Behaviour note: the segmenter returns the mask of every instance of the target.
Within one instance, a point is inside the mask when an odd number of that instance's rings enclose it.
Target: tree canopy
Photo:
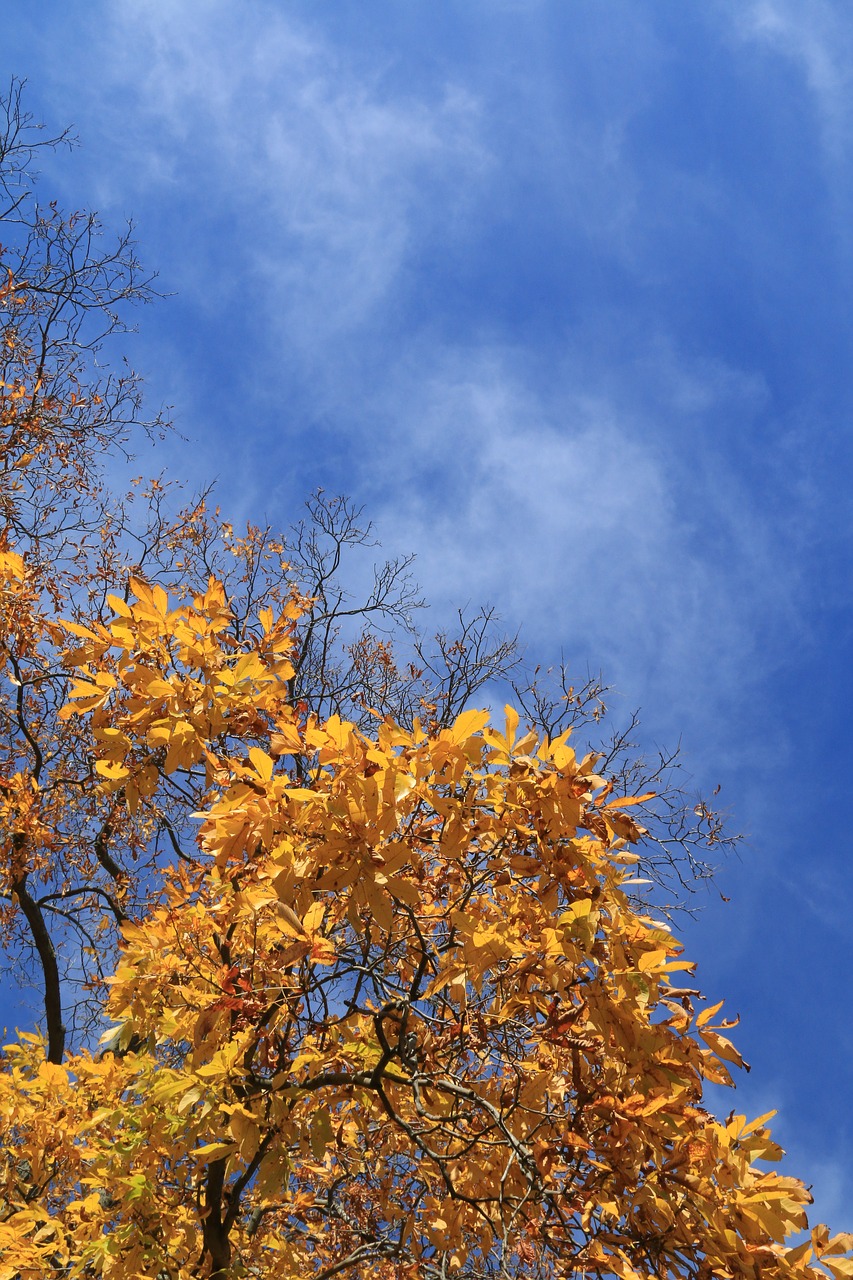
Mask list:
[[[136,376],[113,379],[93,357],[123,325],[121,305],[152,296],[128,235],[103,250],[96,219],[39,208],[26,181],[35,145],[13,85],[1,154],[7,237],[2,290],[0,618],[0,895],[6,964],[37,979],[45,1013],[40,1031],[19,1031],[0,1058],[0,1280],[66,1276],[188,1280],[192,1277],[536,1278],[579,1275],[672,1278],[853,1276],[853,1237],[816,1227],[801,1241],[810,1196],[801,1182],[770,1167],[781,1158],[762,1117],[716,1119],[705,1104],[706,1083],[727,1085],[742,1062],[720,1004],[702,1000],[670,922],[654,905],[662,865],[690,875],[697,846],[721,835],[716,817],[699,803],[690,827],[672,789],[669,757],[651,767],[631,756],[623,735],[609,751],[580,747],[581,728],[601,712],[597,682],[574,688],[560,672],[555,702],[534,679],[521,682],[498,724],[472,703],[490,680],[517,670],[518,651],[482,610],[428,646],[408,625],[419,600],[404,558],[379,565],[367,593],[356,599],[341,585],[341,558],[370,535],[351,503],[316,495],[305,522],[284,539],[259,526],[237,535],[201,493],[177,508],[163,479],[141,483],[120,500],[104,486],[97,457],[142,424]],[[410,636],[408,661],[400,661],[385,626]]]
[[[301,602],[263,608],[243,644],[233,642],[233,617],[221,584],[176,607],[163,589],[133,579],[130,597],[107,596],[108,623],[51,622],[70,638],[65,660],[78,672],[60,716],[87,743],[95,801],[142,844],[153,837],[149,814],[172,807],[181,778],[200,768],[206,777],[193,856],[178,856],[164,869],[162,894],[141,918],[122,921],[122,950],[104,1005],[113,1022],[99,1051],[60,1055],[31,1033],[6,1046],[0,1078],[0,1120],[6,1152],[0,1277],[69,1275],[447,1276],[810,1276],[815,1255],[837,1276],[851,1275],[853,1238],[816,1231],[805,1246],[786,1248],[785,1234],[804,1228],[808,1192],[797,1180],[763,1168],[780,1157],[762,1118],[717,1120],[701,1105],[704,1082],[730,1083],[730,1067],[742,1065],[718,1003],[705,1008],[680,980],[693,969],[668,927],[631,901],[642,831],[630,816],[639,798],[616,796],[591,756],[578,760],[567,733],[550,741],[522,731],[511,707],[500,729],[476,709],[431,732],[378,717],[373,736],[335,715],[321,721],[288,697]],[[7,866],[23,848],[50,858],[56,794],[19,775],[3,780]],[[24,559],[8,549],[0,561],[8,617],[19,634],[34,597]]]

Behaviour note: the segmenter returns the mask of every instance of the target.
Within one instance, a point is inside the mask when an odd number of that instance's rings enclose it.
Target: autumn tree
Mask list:
[[[251,527],[240,533],[218,517],[205,490],[184,500],[163,477],[133,485],[125,496],[104,483],[104,464],[168,429],[163,416],[144,416],[139,378],[122,359],[118,340],[130,330],[131,308],[156,296],[154,280],[139,264],[131,226],[111,240],[90,210],[65,215],[55,203],[39,201],[35,167],[50,150],[75,144],[71,133],[48,137],[23,107],[21,83],[13,81],[0,106],[0,330],[0,530],[3,546],[26,558],[28,611],[7,610],[1,655],[11,682],[0,696],[4,788],[13,810],[21,793],[39,795],[44,822],[54,826],[41,848],[18,841],[0,883],[7,974],[41,986],[50,1058],[60,1060],[68,1034],[84,1037],[99,1020],[98,982],[108,973],[118,925],[160,891],[156,873],[165,858],[180,857],[197,778],[182,778],[179,794],[163,796],[157,813],[118,822],[92,789],[91,765],[72,725],[60,719],[70,675],[50,620],[59,602],[77,619],[99,618],[109,588],[127,592],[131,574],[191,597],[214,573],[225,585],[231,602],[233,642],[239,646],[259,602],[286,599],[297,586],[311,598],[289,687],[294,704],[308,700],[319,712],[334,707],[364,714],[370,705],[402,712],[414,702],[415,671],[399,669],[392,659],[388,633],[400,625],[411,631],[410,612],[421,604],[405,558],[381,562],[360,598],[345,588],[347,555],[371,543],[370,527],[348,500],[317,494],[285,542],[268,528]],[[478,680],[497,672],[512,654],[499,638],[492,644],[480,628]],[[457,671],[465,667],[462,647],[453,654]],[[433,702],[452,705],[436,688]],[[420,680],[417,693],[434,693]]]
[[[120,925],[144,912],[160,891],[160,872],[170,860],[193,861],[194,829],[189,815],[203,804],[207,785],[203,769],[170,775],[131,812],[99,788],[86,737],[63,713],[71,677],[56,612],[81,625],[109,619],[108,591],[129,597],[131,580],[158,585],[179,600],[203,594],[211,577],[222,583],[230,608],[229,641],[237,652],[252,653],[258,641],[257,610],[300,598],[288,687],[290,702],[324,718],[335,713],[368,730],[376,712],[407,724],[418,714],[432,730],[448,725],[488,687],[508,682],[526,720],[554,738],[567,727],[597,729],[604,713],[603,686],[597,678],[573,682],[561,663],[553,677],[525,673],[517,638],[503,634],[492,609],[459,612],[458,625],[429,638],[416,628],[423,602],[411,577],[411,557],[379,561],[364,592],[352,591],[349,557],[370,552],[371,526],[349,500],[319,493],[309,499],[304,517],[282,536],[259,524],[238,532],[213,509],[207,490],[185,498],[164,478],[137,482],[121,495],[104,482],[104,463],[168,429],[163,415],[144,416],[140,381],[116,345],[131,328],[132,308],[156,297],[155,281],[139,264],[131,226],[111,241],[91,211],[63,214],[55,203],[39,201],[35,167],[49,150],[74,144],[71,133],[48,137],[23,108],[21,83],[13,81],[0,107],[0,514],[3,549],[26,562],[26,585],[10,604],[3,624],[2,657],[9,680],[0,693],[0,781],[9,814],[38,805],[41,837],[23,843],[9,818],[0,891],[6,975],[40,987],[49,1058],[59,1063],[69,1035],[81,1044],[99,1023],[102,983],[114,961]],[[644,870],[672,895],[707,873],[709,851],[726,843],[718,819],[680,785],[677,753],[646,761],[624,729],[602,744],[603,760],[622,789],[644,792]],[[163,750],[149,764],[162,774]]]
[[[601,682],[525,671],[518,646],[485,608],[428,640],[415,627],[421,602],[406,558],[381,562],[361,596],[348,589],[347,557],[370,546],[371,528],[348,500],[315,494],[303,520],[281,536],[262,525],[235,532],[204,492],[182,499],[161,476],[116,496],[103,481],[103,458],[163,429],[162,419],[145,420],[137,376],[108,371],[114,340],[128,329],[128,306],[155,296],[128,233],[110,243],[94,217],[38,204],[32,170],[41,149],[70,141],[36,133],[13,83],[0,132],[2,368],[0,372],[0,655],[0,884],[4,953],[11,972],[32,972],[43,1002],[42,1030],[13,1039],[0,1062],[0,1280],[62,1276],[165,1277],[463,1277],[851,1277],[850,1238],[818,1228],[793,1247],[784,1238],[805,1226],[806,1189],[765,1166],[779,1157],[763,1118],[715,1120],[702,1100],[705,1083],[727,1084],[741,1061],[719,1004],[703,1005],[663,908],[667,880],[690,882],[721,835],[718,819],[678,785],[677,757],[642,758],[630,726],[592,747],[604,710]],[[515,696],[499,728],[473,706],[503,680]]]
[[[46,1062],[43,1040],[26,1034],[5,1049],[0,1078],[0,1126],[7,1155],[0,1198],[0,1280],[47,1276],[208,1277],[491,1277],[844,1277],[853,1274],[852,1237],[818,1228],[794,1247],[784,1237],[806,1227],[807,1190],[796,1180],[765,1168],[781,1156],[761,1117],[716,1119],[703,1106],[704,1083],[728,1084],[740,1060],[719,1003],[704,1007],[688,982],[693,969],[667,925],[631,902],[643,831],[633,816],[642,797],[616,796],[593,755],[578,759],[568,733],[540,740],[508,706],[501,729],[475,709],[432,731],[377,715],[372,735],[334,714],[323,721],[289,697],[304,604],[297,596],[257,614],[252,647],[233,645],[233,612],[218,581],[191,602],[174,603],[163,589],[134,579],[129,596],[109,595],[105,622],[54,621],[70,638],[65,660],[78,674],[61,717],[86,741],[97,791],[116,822],[139,822],[145,806],[198,769],[205,777],[194,852],[165,869],[163,899],[139,919],[123,921],[121,961],[110,981],[103,1049]],[[7,551],[0,562],[9,609],[26,614],[34,597],[23,558]],[[52,827],[36,800],[16,812],[16,832],[39,847]]]

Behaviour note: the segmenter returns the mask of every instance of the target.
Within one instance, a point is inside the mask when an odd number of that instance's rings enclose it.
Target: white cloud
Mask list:
[[[418,235],[452,225],[465,201],[466,182],[490,164],[479,133],[479,106],[474,96],[457,85],[443,82],[429,91],[391,92],[386,84],[388,65],[380,49],[370,63],[339,50],[280,7],[265,2],[239,7],[221,1],[175,4],[149,0],[109,7],[92,56],[104,70],[90,91],[99,99],[119,91],[122,113],[112,116],[114,166],[101,197],[136,191],[140,201],[167,202],[175,217],[198,227],[192,253],[162,266],[177,289],[196,293],[203,307],[227,296],[237,310],[247,297],[267,308],[281,338],[311,363],[324,344],[367,322],[380,306],[388,306]]]
[[[147,1],[109,6],[89,57],[103,70],[98,80],[75,77],[75,94],[87,93],[111,134],[113,165],[105,180],[182,227],[163,281],[199,309],[220,310],[222,325],[266,331],[266,350],[235,341],[234,353],[266,387],[266,416],[276,387],[285,402],[293,369],[310,388],[302,412],[333,419],[334,448],[351,460],[352,487],[380,519],[388,548],[417,549],[427,594],[436,599],[490,598],[553,652],[564,642],[584,662],[601,663],[632,699],[671,705],[673,716],[749,679],[760,625],[782,618],[793,580],[775,535],[723,461],[697,451],[693,437],[720,412],[751,422],[764,391],[757,381],[719,363],[683,360],[675,343],[633,336],[615,351],[590,329],[566,334],[577,355],[562,368],[546,369],[475,334],[453,346],[409,320],[394,333],[395,308],[407,295],[407,274],[422,244],[437,252],[474,206],[507,156],[490,150],[494,121],[484,119],[485,104],[470,88],[444,82],[409,89],[388,77],[380,48],[366,55],[343,49],[278,5]],[[566,218],[597,233],[623,257],[634,219],[631,159],[624,154],[625,124],[650,88],[646,71],[662,55],[639,19],[632,34],[643,46],[631,83],[597,124],[578,111],[569,128],[552,82],[513,84],[526,114],[512,143],[535,173],[550,175]],[[231,439],[212,437],[200,469],[242,471],[268,512],[279,480],[270,476],[272,441],[251,430],[242,462]],[[100,110],[115,94],[121,114]]]
[[[376,439],[364,442],[378,522],[387,545],[414,548],[427,597],[438,602],[491,600],[514,627],[520,621],[541,655],[559,656],[560,648],[582,669],[602,665],[630,705],[642,700],[658,707],[658,722],[671,732],[692,715],[700,719],[708,753],[732,730],[716,721],[721,698],[739,696],[775,661],[772,650],[758,651],[760,636],[795,625],[791,612],[797,577],[768,522],[724,467],[709,475],[689,475],[671,443],[698,412],[714,417],[726,396],[747,423],[755,409],[755,388],[731,372],[709,365],[674,369],[671,351],[657,352],[657,382],[667,385],[667,420],[653,421],[660,406],[643,406],[635,385],[615,385],[611,394],[583,390],[583,379],[553,369],[550,388],[529,380],[519,353],[476,347],[414,362],[391,378],[386,400],[370,404]]]
[[[754,0],[747,4],[738,3],[733,10],[735,28],[743,39],[776,52],[799,67],[818,107],[824,146],[829,158],[836,164],[847,155],[853,135],[853,109],[850,92],[853,75],[853,34],[846,5],[834,3],[830,0]]]

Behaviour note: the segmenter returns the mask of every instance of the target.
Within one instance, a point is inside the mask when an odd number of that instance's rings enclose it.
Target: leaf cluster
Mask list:
[[[846,1275],[846,1236],[791,1250],[784,1237],[804,1227],[808,1193],[797,1180],[763,1168],[781,1156],[761,1119],[717,1121],[702,1105],[704,1082],[727,1084],[742,1061],[718,1005],[702,1009],[678,977],[693,970],[666,923],[640,910],[629,896],[643,830],[633,816],[648,797],[618,797],[591,754],[579,759],[566,732],[552,740],[524,731],[510,706],[502,730],[471,709],[443,729],[378,717],[372,735],[335,714],[325,719],[294,707],[289,695],[302,607],[298,598],[261,612],[251,653],[231,644],[231,614],[220,583],[186,604],[135,580],[131,598],[109,597],[114,616],[99,625],[64,624],[74,641],[65,658],[79,672],[61,719],[87,728],[97,793],[132,820],[178,777],[198,774],[205,793],[196,817],[195,855],[168,865],[162,901],[139,919],[123,921],[121,958],[109,982],[105,1051],[45,1063],[43,1044],[29,1036],[8,1047],[0,1094],[6,1141],[28,1153],[31,1195],[10,1165],[5,1224],[6,1278],[64,1268],[69,1275],[170,1276],[443,1276],[794,1276]],[[5,557],[10,592],[22,584],[22,563]]]

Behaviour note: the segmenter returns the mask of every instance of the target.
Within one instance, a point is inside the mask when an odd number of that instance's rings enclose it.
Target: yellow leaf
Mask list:
[[[306,936],[306,931],[302,922],[298,916],[288,904],[279,902],[277,906],[278,915],[287,926],[289,931],[298,936]]]
[[[215,1161],[232,1155],[238,1148],[238,1143],[231,1141],[226,1142],[212,1142],[204,1144],[193,1149],[191,1154],[206,1161]]]
[[[278,722],[277,731],[273,733],[270,739],[270,749],[273,755],[301,752],[303,744],[297,724],[282,722]]]
[[[695,1023],[697,1029],[706,1026],[709,1021],[723,1008],[724,1001],[719,1001],[718,1003],[702,1011],[698,1016]]]
[[[648,792],[642,795],[634,797],[625,797],[619,798],[606,802],[602,807],[608,810],[617,810],[640,804],[646,803],[657,796],[655,792]]]
[[[442,736],[454,744],[461,744],[484,728],[489,719],[489,712],[473,709],[460,714],[449,729],[443,731]]]
[[[853,1251],[853,1233],[845,1232],[838,1233],[829,1240],[824,1249],[824,1253],[830,1255],[838,1254]]]
[[[251,747],[249,750],[249,757],[256,771],[263,781],[268,782],[272,779],[274,765],[271,757],[258,747]]]
[[[667,961],[668,953],[663,950],[654,950],[645,953],[639,958],[638,965],[638,971],[644,972],[662,967]]]
[[[107,594],[107,601],[108,604],[115,614],[127,618],[131,618],[133,614],[132,610],[125,600],[112,594]]]
[[[829,1258],[824,1255],[821,1259],[822,1264],[828,1269],[835,1280],[849,1280],[853,1275],[853,1259],[843,1258]]]
[[[322,901],[318,900],[311,905],[303,918],[302,923],[303,930],[308,934],[312,934],[318,931],[322,922],[325,912],[325,906]]]
[[[711,1031],[700,1031],[701,1037],[718,1058],[724,1061],[729,1062],[737,1066],[748,1068],[742,1056],[729,1040]]]

